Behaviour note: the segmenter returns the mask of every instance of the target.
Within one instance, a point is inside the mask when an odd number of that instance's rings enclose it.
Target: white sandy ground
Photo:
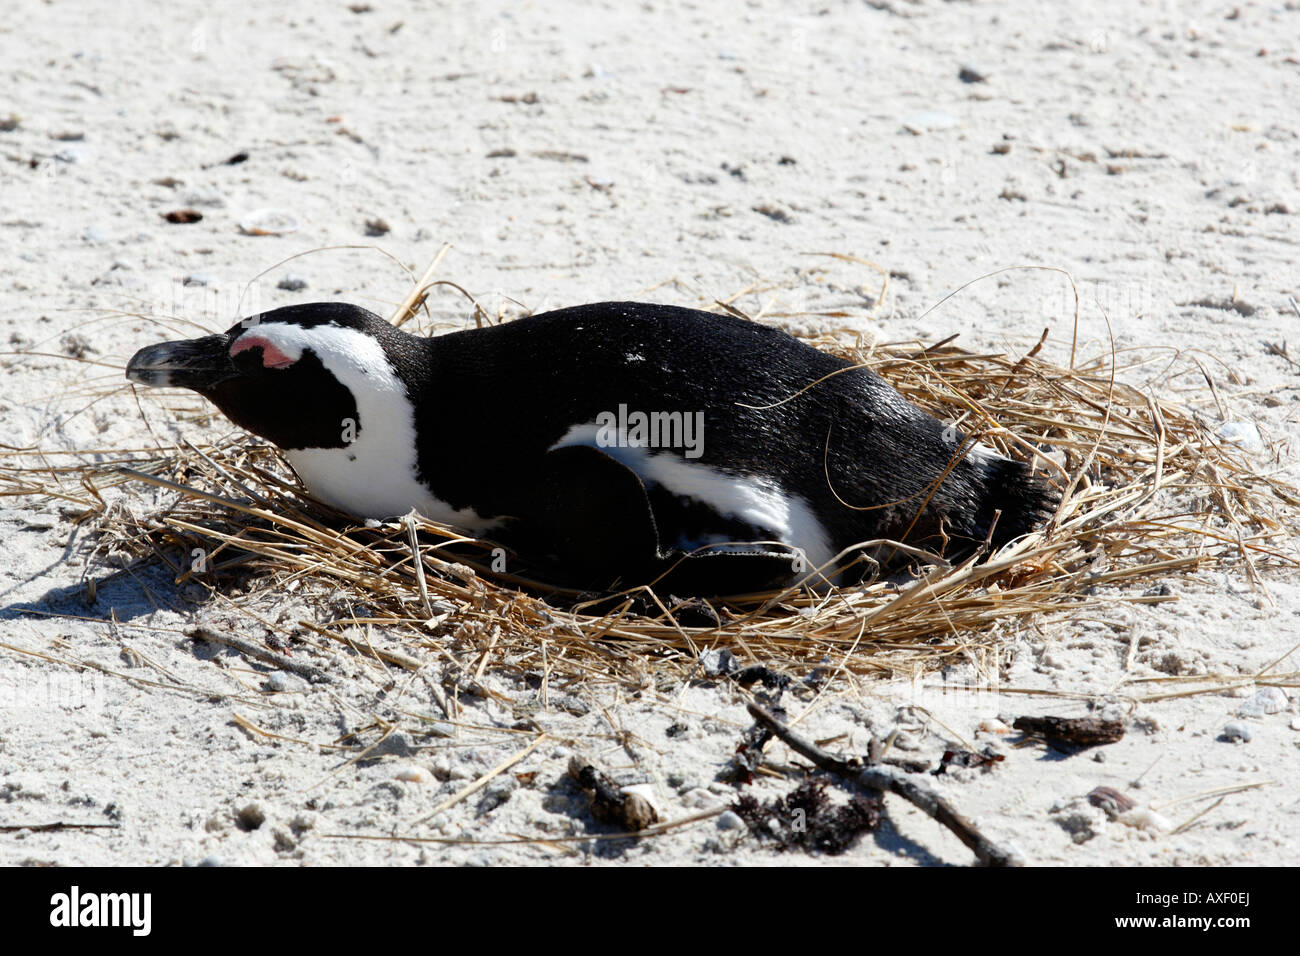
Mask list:
[[[1280,452],[1259,454],[1258,466],[1292,476],[1300,379],[1263,341],[1300,340],[1286,296],[1300,294],[1300,4],[1240,2],[974,2],[447,3],[371,0],[371,10],[295,0],[258,13],[224,0],[133,5],[12,0],[0,25],[0,117],[19,121],[0,135],[0,333],[5,343],[0,440],[7,446],[113,450],[176,442],[175,396],[122,392],[88,406],[137,347],[284,303],[339,298],[387,312],[408,286],[395,263],[368,249],[319,252],[255,277],[287,256],[328,245],[380,246],[418,270],[446,240],[456,245],[440,270],[495,308],[510,296],[534,310],[619,297],[702,305],[765,278],[791,283],[772,311],[836,307],[880,339],[936,341],[957,332],[966,347],[1023,351],[1050,325],[1046,358],[1067,362],[1072,299],[1060,274],[1018,271],[983,281],[921,317],[963,282],[1013,264],[1068,268],[1083,294],[1081,353],[1110,349],[1104,312],[1119,348],[1158,347],[1204,364],[1228,418],[1254,422]],[[220,601],[197,602],[161,571],[119,577],[87,605],[81,582],[113,570],[49,501],[5,499],[0,524],[0,824],[120,823],[117,829],[0,835],[0,862],[11,864],[477,864],[563,862],[800,864],[710,820],[621,849],[602,844],[466,846],[330,838],[398,833],[486,840],[585,833],[581,797],[563,780],[568,738],[583,737],[622,784],[646,783],[669,820],[730,800],[734,790],[714,782],[748,723],[739,696],[721,684],[695,684],[658,701],[590,688],[547,693],[486,675],[517,707],[468,702],[468,720],[500,730],[421,738],[416,714],[438,713],[421,681],[387,681],[358,657],[299,654],[345,679],[327,688],[267,675],[231,653],[196,652],[179,631],[193,617],[248,623]],[[1077,695],[1111,696],[1130,728],[1122,743],[1070,758],[1006,744],[997,770],[932,778],[963,812],[1031,863],[1061,865],[1292,864],[1300,844],[1300,743],[1293,678],[1287,711],[1249,718],[1248,744],[1218,739],[1253,690],[1129,705],[1160,674],[1253,674],[1300,644],[1296,577],[1272,570],[1264,593],[1233,569],[1166,580],[1179,602],[1130,606],[1119,595],[1063,624],[1008,633],[994,669],[1006,687],[1058,692],[1048,697],[935,690],[945,675],[892,683],[863,681],[828,695],[799,725],[807,735],[859,753],[872,735],[903,727],[897,746],[934,761],[953,740],[992,741],[976,727],[995,715],[1085,713]],[[971,854],[944,830],[891,797],[888,825],[830,864],[967,864]],[[1247,784],[1176,835],[1110,823],[1081,799],[1098,784],[1122,789],[1178,826],[1214,802],[1180,799]],[[555,734],[495,782],[424,825],[416,820],[533,739],[509,729],[524,712]],[[320,747],[380,716],[403,727],[388,755],[362,767]],[[266,206],[293,214],[302,229],[284,237],[247,237],[236,223]],[[894,272],[887,308],[872,318],[877,273],[805,253],[853,253]],[[1221,419],[1197,372],[1157,383]],[[115,674],[75,671],[14,649],[98,663]],[[235,715],[308,745],[262,739],[233,724]],[[465,303],[448,291],[436,303],[453,322],[468,322]],[[236,812],[254,804],[266,818],[255,831],[236,826]],[[192,206],[203,222],[173,226],[159,214]],[[150,663],[215,696],[174,691]],[[340,609],[291,603],[288,615],[323,618]],[[142,489],[113,492],[136,509],[158,498]],[[286,272],[306,279],[305,291],[276,289]],[[986,73],[986,83],[959,81],[963,64]],[[364,222],[378,218],[392,231],[369,239]],[[969,666],[946,675],[952,685],[977,679]],[[737,303],[755,313],[769,300],[751,294]],[[218,418],[191,441],[229,430]]]

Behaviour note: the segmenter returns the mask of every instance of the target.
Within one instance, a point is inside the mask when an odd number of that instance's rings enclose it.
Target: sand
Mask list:
[[[1298,367],[1265,346],[1297,337],[1300,116],[1294,107],[1300,12],[1284,4],[923,2],[553,4],[285,3],[263,13],[222,2],[136,6],[19,0],[0,27],[0,318],[4,447],[97,454],[218,438],[229,423],[177,423],[194,400],[124,389],[120,370],[134,349],[282,304],[337,298],[387,313],[445,241],[455,246],[438,271],[504,314],[624,297],[703,306],[757,284],[784,286],[735,300],[751,314],[839,310],[843,317],[786,321],[800,330],[847,326],[885,341],[958,339],[969,348],[1024,352],[1050,327],[1046,355],[1068,361],[1073,298],[1060,273],[1018,270],[963,284],[1014,265],[1068,269],[1081,291],[1080,349],[1161,348],[1188,369],[1159,387],[1200,403],[1211,423],[1248,422],[1260,433],[1259,469],[1293,477]],[[741,693],[719,681],[633,695],[593,686],[548,693],[487,672],[482,679],[500,698],[466,699],[462,727],[443,722],[425,685],[347,654],[299,654],[336,678],[318,686],[183,636],[194,617],[235,623],[240,594],[210,599],[156,565],[112,577],[114,555],[49,499],[8,497],[0,515],[0,825],[113,824],[110,828],[4,832],[0,863],[29,864],[967,864],[971,853],[920,813],[891,797],[886,825],[841,856],[778,855],[723,814],[638,841],[537,842],[600,831],[564,771],[575,748],[589,749],[620,784],[640,784],[666,821],[726,806],[740,791],[718,780],[748,722]],[[1296,576],[1273,569],[1260,586],[1232,567],[1163,581],[1179,601],[1145,606],[1114,592],[1068,622],[1006,629],[997,657],[998,689],[969,691],[976,667],[840,686],[801,720],[807,736],[859,754],[874,733],[931,764],[956,743],[991,745],[1005,757],[992,771],[959,770],[931,780],[991,837],[1038,865],[1289,865],[1300,842],[1296,657],[1300,636]],[[1083,715],[1089,701],[1126,721],[1122,742],[1070,756],[995,730],[1021,714]],[[1194,673],[1242,677],[1234,689],[1154,701],[1148,679]],[[1126,792],[1140,808],[1125,824],[1085,800],[1098,785]],[[238,224],[270,208],[300,225],[288,235],[247,235]],[[1281,710],[1255,708],[1250,676],[1275,663]],[[110,507],[144,510],[167,495],[140,485],[109,491]],[[470,323],[468,303],[448,289],[430,303],[443,323]],[[884,303],[874,269],[811,255],[830,251],[875,261],[892,275]],[[329,613],[288,596],[251,611],[300,616]],[[493,768],[533,747],[477,791],[424,819]],[[790,785],[761,776],[753,789],[770,798]],[[394,835],[456,839],[452,844],[358,838]],[[338,742],[376,742],[364,761]],[[1224,737],[1233,720],[1251,731],[1247,742]],[[202,213],[192,224],[162,218],[177,209]],[[106,581],[88,601],[86,579]]]

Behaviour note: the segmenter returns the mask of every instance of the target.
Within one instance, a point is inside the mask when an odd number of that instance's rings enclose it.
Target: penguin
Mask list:
[[[230,421],[279,447],[312,497],[359,518],[389,519],[412,511],[510,549],[513,575],[585,593],[649,585],[680,595],[716,597],[767,591],[804,581],[839,584],[899,563],[898,542],[952,558],[1004,544],[1035,529],[1053,512],[1057,492],[1025,463],[1004,457],[909,402],[875,373],[823,352],[780,330],[733,316],[657,304],[609,302],[566,308],[494,325],[430,337],[409,335],[367,310],[341,302],[294,305],[245,318],[224,333],[143,347],[130,359],[125,376],[136,385],[185,387],[209,399]]]

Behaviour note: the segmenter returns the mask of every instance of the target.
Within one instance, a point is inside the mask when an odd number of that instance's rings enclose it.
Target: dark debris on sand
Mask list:
[[[746,824],[750,832],[762,840],[773,840],[781,850],[798,849],[835,856],[849,849],[863,833],[874,832],[880,825],[883,803],[881,794],[854,794],[846,804],[834,805],[826,793],[826,781],[809,777],[784,797],[762,803],[751,795],[742,795],[731,808]]]

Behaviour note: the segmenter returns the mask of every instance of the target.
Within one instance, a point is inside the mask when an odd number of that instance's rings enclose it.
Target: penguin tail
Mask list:
[[[1041,476],[1034,473],[1029,464],[997,456],[989,456],[980,463],[984,475],[982,500],[980,504],[978,522],[981,527],[993,529],[991,544],[995,548],[1041,527],[1053,514],[1060,500],[1060,493]]]

